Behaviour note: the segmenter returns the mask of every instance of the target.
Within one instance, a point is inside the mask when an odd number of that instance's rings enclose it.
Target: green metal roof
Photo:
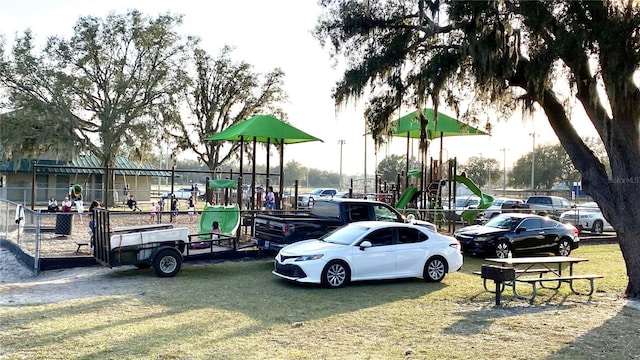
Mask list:
[[[38,166],[36,172],[39,174],[104,174],[104,170],[101,168],[100,161],[94,154],[90,153],[85,155],[79,155],[68,161],[45,159],[22,159],[17,163],[13,161],[0,161],[0,171],[5,172],[32,172],[34,160]],[[136,176],[171,177],[171,172],[160,170],[148,164],[141,164],[133,162],[123,157],[117,157],[113,168],[115,171],[116,175]],[[150,171],[121,170],[117,170],[118,168],[125,169],[135,169],[148,170]],[[52,165],[52,167],[39,167],[43,165]],[[96,169],[86,169],[88,166]]]

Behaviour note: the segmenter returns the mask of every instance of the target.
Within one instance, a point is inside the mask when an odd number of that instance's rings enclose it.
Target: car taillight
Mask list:
[[[460,243],[458,240],[455,240],[455,242],[449,244],[449,246],[455,248],[455,249],[459,249],[461,248]]]
[[[574,235],[578,236],[580,232],[578,228],[569,223],[568,222],[565,226],[573,231]]]

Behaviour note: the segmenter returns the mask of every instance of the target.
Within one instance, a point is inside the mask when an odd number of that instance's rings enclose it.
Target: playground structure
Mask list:
[[[463,209],[460,217],[463,224],[474,224],[479,213],[491,206],[494,200],[492,196],[486,194],[470,179],[463,173],[457,174],[457,159],[453,158],[446,162],[446,173],[440,170],[437,160],[432,159],[426,173],[428,174],[427,178],[423,178],[423,170],[410,170],[405,174],[398,174],[395,185],[376,181],[377,199],[392,204],[406,215],[412,214],[418,218],[430,221],[441,227],[447,225],[450,233],[455,226],[456,216],[455,202],[458,184],[464,184],[472,193],[481,199],[476,209]]]

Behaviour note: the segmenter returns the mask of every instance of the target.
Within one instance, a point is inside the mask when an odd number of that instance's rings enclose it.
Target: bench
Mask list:
[[[515,272],[517,276],[528,274],[537,274],[540,276],[536,278],[530,278],[536,280],[542,278],[542,275],[546,273],[552,272],[552,270],[547,268],[533,268],[529,269],[516,269]],[[486,292],[495,293],[495,291],[487,288],[486,281],[487,279],[483,278],[483,286]],[[482,271],[473,271],[472,274],[482,276]],[[505,284],[503,281],[499,290],[499,291],[503,293]],[[512,282],[510,282],[506,285],[513,286]],[[525,279],[530,279],[528,278],[524,278]]]
[[[529,297],[519,294],[516,289],[515,282],[513,285],[514,295],[519,298],[529,300],[531,304],[537,294],[537,284],[539,283],[541,288],[554,289],[558,289],[563,282],[568,283],[572,292],[578,295],[584,295],[588,296],[592,295],[595,289],[593,280],[603,278],[603,275],[591,274],[585,274],[583,275],[560,276],[554,277],[524,278],[520,278],[516,279],[516,282],[532,284],[532,295]],[[588,292],[580,292],[574,289],[573,284],[573,280],[585,280],[589,281],[590,288]],[[557,282],[557,286],[549,288],[544,286],[544,282]]]

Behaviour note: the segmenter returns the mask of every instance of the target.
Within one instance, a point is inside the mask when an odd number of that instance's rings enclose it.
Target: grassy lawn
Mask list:
[[[272,261],[233,262],[210,264],[187,264],[175,278],[159,279],[149,270],[115,268],[99,279],[109,295],[84,297],[55,303],[0,307],[0,358],[5,359],[514,359],[630,359],[640,355],[640,344],[637,340],[640,311],[626,307],[621,296],[626,285],[626,273],[618,245],[585,245],[572,254],[591,259],[575,266],[576,273],[599,273],[606,277],[596,281],[597,292],[591,298],[571,294],[565,284],[557,291],[541,289],[534,305],[505,293],[501,306],[494,306],[494,296],[483,291],[481,279],[470,272],[480,269],[483,259],[466,257],[463,271],[445,276],[443,283],[433,284],[417,279],[388,282],[357,283],[342,289],[333,290],[287,283],[271,275]],[[79,279],[74,286],[83,287],[83,281],[98,281]],[[60,291],[55,283],[41,286],[51,286],[51,291]]]

